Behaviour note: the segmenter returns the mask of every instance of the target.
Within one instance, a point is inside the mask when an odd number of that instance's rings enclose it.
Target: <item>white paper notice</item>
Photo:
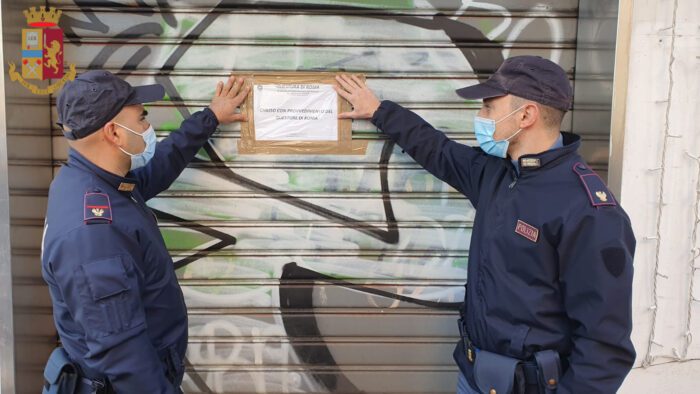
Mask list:
[[[337,93],[330,84],[271,84],[269,85],[256,85],[254,93],[254,123],[256,140],[267,140],[278,141],[282,140],[305,141],[338,141],[338,108]]]

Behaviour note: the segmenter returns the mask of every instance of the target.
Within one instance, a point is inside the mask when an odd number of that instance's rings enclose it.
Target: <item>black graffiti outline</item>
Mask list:
[[[212,146],[211,142],[207,141],[203,148],[218,171],[214,171],[213,174],[245,187],[264,193],[269,197],[277,199],[283,202],[319,215],[348,228],[354,229],[390,244],[397,244],[399,240],[398,226],[392,207],[388,185],[388,162],[392,152],[385,143],[379,162],[380,172],[381,193],[387,226],[387,231],[371,225],[365,224],[360,220],[349,217],[283,192],[274,189],[235,173],[233,169],[226,166],[225,161]],[[187,36],[183,38],[174,53],[169,56],[160,70],[160,74],[155,77],[156,81],[163,85],[172,102],[183,104],[177,107],[182,116],[186,119],[191,115],[189,109],[184,106],[184,101],[169,77],[169,73],[173,71],[176,64],[199,37],[220,15],[216,10],[226,7],[229,1],[223,0],[193,28]],[[234,8],[239,8],[241,4],[233,3]]]
[[[216,167],[225,171],[215,173],[219,176],[229,173],[225,178],[235,183],[267,194],[273,198],[284,198],[284,202],[320,215],[337,223],[344,224],[390,244],[398,243],[399,233],[389,194],[386,167],[391,151],[385,143],[380,160],[380,171],[381,193],[388,227],[386,231],[362,224],[360,220],[354,219],[276,190],[237,174],[231,169],[225,166],[225,161],[221,158],[208,141],[203,147]],[[161,68],[161,75],[155,77],[156,81],[164,85],[173,103],[185,104],[169,77],[169,72],[173,71],[175,65],[189,48],[219,15],[218,10],[248,8],[253,5],[267,9],[287,10],[312,9],[367,10],[367,8],[341,5],[323,5],[287,3],[251,2],[234,2],[230,0],[223,0],[214,7],[182,41]],[[482,40],[489,40],[478,29],[447,17],[439,12],[431,19],[400,15],[367,15],[365,17],[389,19],[427,29],[444,31],[453,43],[458,43],[456,37],[463,36],[459,29],[470,29],[469,34]],[[487,56],[477,56],[474,50],[468,51],[458,46],[470,63],[478,65],[473,69],[479,74],[482,69],[486,69],[493,64],[499,64],[503,60],[499,48],[492,48],[500,54],[495,58],[491,55]],[[121,71],[134,70],[151,51],[147,47],[147,51],[140,50],[129,59]],[[117,48],[110,47],[102,50],[87,68],[99,68]],[[119,38],[135,36],[136,27],[147,27],[155,29],[147,33],[160,35],[163,28],[156,24],[157,28],[143,24],[130,28],[115,37]],[[184,119],[190,116],[189,109],[182,105],[177,107]],[[167,0],[158,0],[158,6],[164,10],[168,5]],[[76,0],[78,6],[90,4],[92,2]],[[108,5],[118,7],[120,3],[108,2]],[[147,6],[139,0],[138,5]],[[480,61],[484,57],[489,60]],[[478,49],[483,53],[485,49]]]
[[[370,294],[410,303],[434,309],[459,310],[461,302],[446,303],[419,299],[366,286],[359,286],[348,281],[337,279],[303,267],[298,266],[294,261],[284,265],[280,281],[279,292],[280,306],[282,310],[282,322],[290,342],[296,353],[306,365],[327,365],[338,366],[326,343],[321,339],[315,341],[314,345],[310,346],[299,338],[323,338],[315,314],[302,316],[285,314],[283,310],[314,310],[313,298],[314,286],[319,282],[323,282],[339,287],[343,287]],[[311,372],[315,379],[320,382],[328,389],[332,391],[341,390],[341,392],[359,392],[358,388],[343,374],[318,374]],[[298,286],[300,280],[311,282],[311,286]]]
[[[294,309],[303,305],[292,305],[293,299],[288,292],[290,288],[283,286],[296,264],[284,266],[286,270],[281,279],[280,294],[280,306],[283,323],[295,353],[307,364],[312,364],[315,359],[319,358],[324,365],[338,366],[327,345],[310,348],[294,339],[301,337],[302,333],[296,330],[302,326],[289,323],[289,314],[285,314],[285,310]],[[206,142],[204,149],[218,169],[224,170],[216,173],[217,176],[223,176],[240,185],[255,189],[268,195],[275,190],[251,180],[247,180],[226,166],[211,144]],[[340,389],[344,391],[359,392],[358,388],[340,371],[337,375],[323,374],[313,371],[309,371],[313,378],[322,384],[331,392]],[[381,192],[387,218],[389,220],[389,212],[393,218],[387,178],[387,164],[393,150],[393,141],[384,144],[380,161]],[[180,45],[174,54],[170,56],[161,70],[172,71],[176,63],[203,31],[207,27],[216,19],[207,20],[211,13],[205,19],[207,23],[201,30],[202,21],[183,41],[187,41],[186,48]],[[156,77],[156,81],[164,85],[172,101],[185,104],[167,74]],[[312,335],[322,338],[315,316],[308,316],[303,327],[305,336]],[[301,208],[310,207],[314,205],[284,193],[286,197],[283,201]],[[397,299],[411,298],[368,288],[359,289],[371,294],[379,294]],[[311,293],[304,293],[301,298],[304,307],[313,308]],[[330,211],[322,207],[314,212],[337,222],[338,217],[334,215],[327,215]],[[189,117],[189,110],[182,105],[179,109],[183,118]],[[411,299],[412,302],[421,304],[421,300]],[[398,228],[396,228],[396,242],[398,242]],[[366,232],[367,227],[360,227],[361,231]],[[454,309],[458,309],[460,303],[455,303]],[[395,219],[388,224],[397,225]],[[315,271],[306,270],[309,274]],[[315,273],[319,277],[323,276],[319,273]],[[307,291],[313,292],[313,287]],[[274,195],[279,198],[278,192]],[[285,298],[288,302],[283,302]]]
[[[208,386],[204,380],[199,374],[194,366],[186,356],[183,361],[185,365],[186,370],[189,370],[188,374],[190,378],[197,388],[206,394],[212,394],[213,392],[209,386]]]
[[[492,52],[485,56],[487,48],[473,49],[457,45],[459,41],[455,36],[461,34],[461,29],[469,28],[473,34],[485,40],[490,41],[477,29],[469,25],[452,19],[438,13],[431,19],[421,18],[399,15],[364,16],[389,19],[423,28],[443,31],[468,60],[479,79],[483,79],[482,73],[493,70],[493,66],[501,63],[503,59],[499,47],[491,48]],[[174,103],[184,104],[184,100],[180,97],[169,76],[179,60],[199,36],[219,16],[215,11],[230,8],[249,8],[252,4],[244,4],[223,0],[182,40],[175,51],[161,68],[162,74],[156,77],[157,82],[162,83]],[[388,243],[398,243],[398,228],[392,209],[387,177],[387,165],[393,149],[393,142],[386,142],[383,147],[379,163],[382,197],[389,230],[383,233],[374,229],[368,232],[366,226],[361,226],[360,231],[383,240]],[[283,201],[308,210],[316,205],[278,191],[237,174],[231,169],[224,165],[224,160],[220,157],[211,144],[207,142],[204,148],[216,168],[212,172],[219,176],[225,174],[229,181],[236,182],[267,194],[273,193],[272,198],[284,196]],[[368,293],[435,308],[458,309],[460,303],[438,303],[420,300],[371,288],[357,286],[347,282],[346,286]],[[274,9],[294,8],[295,10],[309,9],[364,10],[362,7],[311,5],[300,6],[294,3],[284,5],[279,3],[253,2],[259,7]],[[340,378],[341,387],[357,391],[356,387],[341,373],[337,376],[328,375],[311,372],[314,379],[333,391],[338,388]],[[330,281],[334,284],[339,284],[338,280],[298,266],[286,264],[280,283],[285,283],[300,272],[321,281]],[[221,241],[184,259],[179,261],[181,267],[235,243],[235,236],[232,242]],[[187,221],[161,211],[156,211],[160,218],[175,221],[178,225],[198,231],[204,230],[217,232],[216,236],[229,235],[208,227]],[[149,51],[139,51],[131,57],[121,71],[133,70],[149,55]],[[290,340],[297,355],[307,362],[314,357],[294,339],[302,335],[291,335]],[[317,207],[323,209],[315,213],[337,222],[345,219],[354,225],[358,221],[333,212],[322,207]],[[190,364],[190,375],[197,386],[207,392],[212,391]],[[338,365],[326,345],[321,351],[325,365]],[[288,314],[285,321],[285,303],[281,302],[282,319],[287,333],[294,333],[296,328],[288,323]],[[311,316],[312,321],[306,323],[308,329],[317,333],[321,337],[315,317]],[[88,17],[97,29],[103,28],[91,11],[87,10]],[[183,105],[177,107],[185,119],[190,116],[189,110]],[[280,286],[280,299],[286,298],[291,303],[290,294],[283,294],[284,286]],[[313,307],[312,299],[307,294],[302,297],[303,302],[310,301],[306,307]],[[158,0],[158,6],[162,8],[168,5],[166,0]],[[100,68],[99,62],[93,60],[89,67]],[[84,22],[69,19],[69,23],[81,23],[86,26]],[[165,20],[170,26],[173,21]],[[73,32],[69,27],[66,31]]]
[[[220,241],[202,250],[195,250],[195,253],[179,260],[173,263],[176,270],[186,266],[191,263],[201,258],[206,257],[211,253],[236,244],[237,240],[236,237],[215,229],[211,227],[202,225],[163,211],[152,208],[151,209],[159,220],[168,221],[190,230],[194,230],[210,236]]]
[[[398,225],[393,211],[388,184],[388,164],[394,143],[384,145],[379,161],[381,193],[387,226],[386,230],[364,223],[360,220],[347,216],[275,189],[238,174],[225,165],[225,161],[215,150],[209,140],[203,148],[209,156],[216,169],[212,173],[227,180],[260,192],[301,209],[317,214],[334,222],[359,231],[390,244],[396,244],[399,240]],[[230,6],[229,2],[224,0],[207,14],[180,43],[161,68],[161,74],[155,77],[156,81],[164,86],[172,102],[176,104],[185,104],[169,76],[169,73],[174,70],[174,66],[199,37],[220,15],[216,10]],[[159,35],[164,31],[158,23],[143,23],[128,28],[118,34],[108,42],[113,44],[102,49],[88,65],[88,69],[99,68],[120,48],[119,39],[136,37],[148,34]],[[129,75],[128,71],[134,70],[150,53],[150,48],[144,47],[137,51],[120,70],[120,74]],[[101,21],[89,10],[90,18],[96,28],[91,30],[103,32]],[[184,105],[178,105],[178,110],[185,119],[192,115]],[[227,245],[224,241],[207,248],[211,252],[219,250]],[[77,19],[71,18],[64,28],[77,38],[70,25]],[[77,6],[83,7],[93,3],[87,1],[75,0]],[[188,259],[177,267],[183,267],[197,259]],[[117,7],[119,3],[107,2],[108,6]],[[234,8],[240,8],[241,4],[233,3]],[[203,257],[207,255],[200,251],[198,255]],[[158,4],[162,7],[167,1]],[[189,228],[183,222],[182,227]],[[203,228],[202,226],[190,226],[192,227]],[[82,24],[83,29],[88,27]]]
[[[281,280],[281,284],[290,284],[289,280],[302,280],[326,282],[335,286],[348,288],[354,290],[395,300],[406,302],[433,309],[458,311],[463,302],[443,302],[426,300],[390,292],[367,286],[358,285],[346,280],[338,279],[298,265],[294,261],[284,265]],[[283,299],[288,300],[289,296]]]
[[[323,207],[274,189],[237,174],[226,165],[209,141],[203,147],[217,170],[214,174],[218,176],[250,189],[265,193],[268,197],[280,199],[286,203],[319,215],[349,228],[357,230],[390,244],[396,244],[399,240],[398,226],[392,207],[389,190],[387,165],[392,152],[393,142],[384,145],[379,163],[380,169],[380,188],[387,225],[386,231],[364,224],[359,220],[335,212]],[[247,2],[237,2],[230,0],[223,0],[200,21],[180,43],[161,68],[159,75],[155,77],[156,81],[164,86],[172,102],[184,104],[176,107],[184,119],[188,118],[191,114],[169,76],[181,58],[207,28],[218,18],[220,10],[250,8],[251,4]],[[457,27],[469,28],[469,33],[480,40],[490,41],[481,31],[471,26],[449,18],[439,12],[432,20],[424,18],[396,15],[367,15],[371,17],[389,19],[427,29],[444,31],[454,44],[460,41],[454,37],[464,37]],[[499,48],[491,48],[487,56],[479,57],[474,50],[468,50],[459,48],[470,64],[475,64],[474,71],[479,75],[493,65],[500,64],[503,59]],[[338,5],[321,5],[271,2],[251,2],[260,8],[268,10],[312,9],[353,10],[366,10],[368,8]],[[489,49],[479,48],[480,53]]]

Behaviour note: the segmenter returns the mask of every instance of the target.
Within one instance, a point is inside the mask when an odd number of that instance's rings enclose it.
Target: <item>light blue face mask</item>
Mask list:
[[[492,119],[484,118],[477,116],[474,119],[474,129],[477,140],[482,150],[486,153],[497,157],[504,158],[506,157],[509,145],[509,141],[523,129],[519,129],[509,137],[503,140],[496,141],[494,138],[494,134],[496,130],[496,124],[509,117],[524,107],[522,106],[497,121]]]
[[[119,126],[143,138],[145,143],[145,147],[143,152],[136,154],[129,153],[120,147],[119,148],[122,152],[131,157],[131,170],[134,170],[138,168],[143,167],[153,158],[157,141],[156,134],[151,124],[148,129],[141,133],[139,133],[121,124],[114,122]]]

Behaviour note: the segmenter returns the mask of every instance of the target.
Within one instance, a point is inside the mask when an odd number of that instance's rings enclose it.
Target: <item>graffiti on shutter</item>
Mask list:
[[[451,354],[456,338],[456,311],[463,298],[470,236],[474,211],[464,197],[426,172],[367,121],[353,122],[353,139],[367,140],[367,152],[361,156],[237,155],[238,126],[226,126],[216,133],[171,189],[149,203],[158,216],[188,304],[190,320],[188,368],[183,387],[186,392],[454,392],[455,372]],[[176,129],[182,120],[207,104],[216,82],[232,71],[348,71],[366,73],[370,87],[381,97],[402,103],[461,143],[475,144],[469,121],[480,103],[463,101],[454,94],[454,89],[486,79],[508,55],[536,54],[552,59],[571,72],[574,61],[577,8],[576,0],[558,1],[503,0],[483,2],[408,0],[360,1],[225,1],[203,0],[115,1],[101,7],[90,1],[48,1],[65,12],[61,23],[66,35],[65,55],[77,62],[78,70],[105,68],[117,72],[133,84],[156,81],[166,87],[167,100],[149,106],[149,119],[162,138]]]

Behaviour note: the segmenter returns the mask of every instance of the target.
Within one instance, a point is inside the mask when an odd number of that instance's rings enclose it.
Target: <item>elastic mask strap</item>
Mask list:
[[[113,122],[117,125],[143,138],[143,135],[139,133],[136,132],[128,127],[125,126],[117,122]],[[122,152],[131,157],[138,155],[139,154],[132,154],[126,151],[120,147],[118,147]]]
[[[498,123],[509,117],[513,114],[525,107],[528,104],[525,104],[503,117],[499,120],[494,123]]]
[[[522,131],[522,129],[518,129],[516,132],[509,137],[502,141],[508,141],[514,137]]]
[[[516,112],[520,110],[526,106],[524,105],[523,105],[510,113],[494,123],[498,123],[507,118]],[[514,137],[522,131],[522,129],[518,129],[516,132],[509,137],[500,141],[508,141]]]
[[[115,122],[114,123],[123,128],[137,135],[142,136],[142,134],[136,132],[128,127],[125,126],[119,123]]]

